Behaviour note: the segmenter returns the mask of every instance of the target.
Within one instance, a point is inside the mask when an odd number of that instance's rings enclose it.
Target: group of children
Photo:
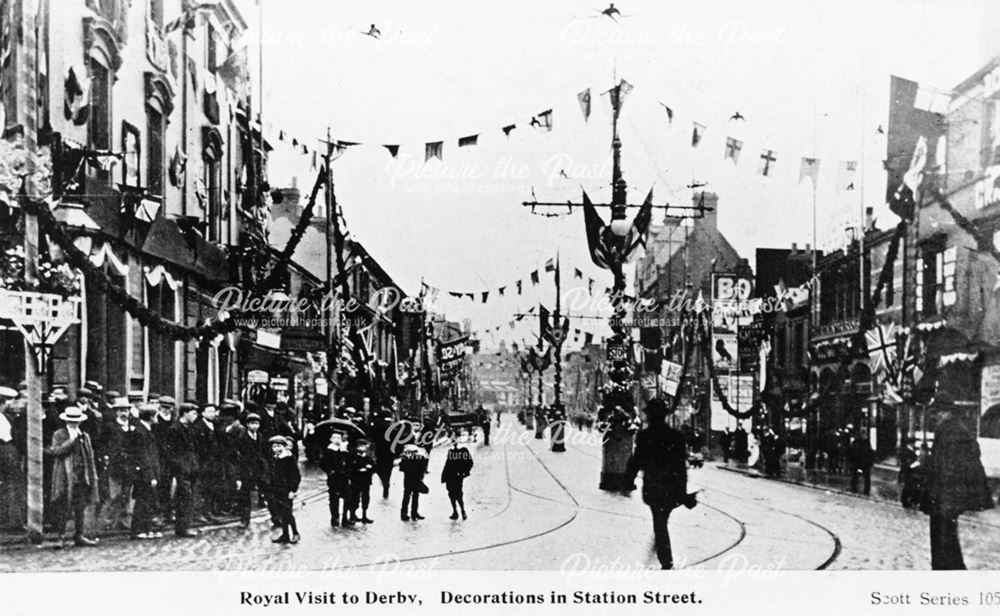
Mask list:
[[[326,473],[331,527],[351,526],[357,523],[370,524],[374,521],[368,517],[372,479],[375,469],[374,461],[370,455],[367,441],[358,439],[352,450],[346,437],[341,432],[332,432],[329,444],[320,457],[319,466]],[[423,480],[428,468],[428,454],[415,444],[409,444],[404,447],[399,463],[399,469],[403,476],[403,495],[400,517],[404,521],[425,519],[419,511],[420,494],[428,494],[429,490]],[[462,447],[456,433],[452,438],[452,446],[448,452],[441,478],[446,487],[452,507],[451,520],[458,520],[460,510],[463,521],[467,517],[464,502],[463,483],[473,467],[472,457],[467,448]]]
[[[372,479],[375,471],[374,459],[369,454],[367,440],[358,440],[352,449],[344,434],[335,431],[331,434],[329,443],[319,459],[319,466],[326,473],[331,527],[352,526],[357,523],[372,524],[373,520],[368,517]],[[293,503],[301,481],[298,463],[292,452],[293,443],[288,437],[274,436],[269,439],[273,456],[268,502],[273,504],[277,525],[282,533],[271,541],[278,543],[297,543],[300,537],[293,511]],[[427,474],[428,457],[419,447],[411,444],[404,447],[399,466],[404,478],[404,488],[401,515],[403,521],[425,519],[419,512],[419,495],[430,492],[422,478]],[[474,463],[469,450],[460,444],[457,434],[453,434],[440,480],[445,484],[452,508],[451,520],[467,519],[463,490],[464,479],[469,476]]]

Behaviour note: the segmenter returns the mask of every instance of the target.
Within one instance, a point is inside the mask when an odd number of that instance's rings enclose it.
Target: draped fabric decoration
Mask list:
[[[586,231],[590,253],[593,263],[600,268],[610,270],[618,277],[621,273],[622,267],[635,252],[639,245],[645,245],[645,240],[652,214],[652,199],[653,193],[651,189],[628,231],[624,237],[618,237],[612,231],[611,226],[603,221],[585,191],[583,195]]]
[[[170,273],[160,264],[154,267],[144,266],[145,277],[148,283],[151,287],[158,287],[164,281],[171,290],[175,291],[181,286],[181,282],[172,277]]]
[[[129,271],[129,266],[118,259],[109,243],[103,243],[96,253],[90,256],[90,261],[95,267],[102,268],[106,262],[110,261],[111,266],[118,276],[126,277]]]

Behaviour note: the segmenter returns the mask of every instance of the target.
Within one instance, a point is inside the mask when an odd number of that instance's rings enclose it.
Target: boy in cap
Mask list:
[[[296,543],[300,540],[296,522],[293,513],[293,502],[301,480],[301,476],[297,461],[291,453],[291,442],[285,437],[278,435],[270,438],[269,442],[272,450],[271,473],[268,489],[268,500],[276,511],[282,535],[272,540],[276,543]]]
[[[341,432],[333,431],[330,436],[329,444],[320,457],[319,467],[327,474],[327,481],[331,526],[336,527],[340,524],[347,526],[353,525],[349,515],[349,502],[351,494],[350,476],[351,464],[347,448],[347,440]],[[341,502],[343,502],[343,509],[341,512]]]
[[[473,461],[469,450],[460,444],[457,431],[451,434],[452,448],[448,451],[446,460],[442,471],[441,480],[445,485],[452,508],[451,520],[457,520],[459,516],[458,512],[460,507],[462,520],[466,520],[467,516],[464,506],[464,496],[463,489],[464,479],[469,476],[473,465]]]
[[[64,546],[67,519],[71,512],[74,518],[74,544],[81,547],[95,546],[97,542],[84,536],[85,513],[88,506],[98,503],[98,482],[93,450],[89,436],[81,429],[81,425],[87,418],[77,407],[69,406],[58,416],[65,424],[53,434],[51,444],[47,451],[53,458],[51,493],[51,502],[54,506],[53,525],[59,535],[60,547]]]
[[[356,442],[351,461],[351,475],[350,479],[351,495],[350,509],[352,522],[373,523],[367,513],[370,503],[370,489],[375,468],[374,461],[369,453],[369,445],[367,440],[361,439]],[[357,515],[359,505],[362,511],[360,520]]]
[[[263,486],[266,475],[266,461],[263,456],[263,439],[259,432],[261,423],[261,417],[255,413],[249,413],[245,420],[246,428],[239,436],[236,444],[239,469],[239,475],[237,479],[237,507],[243,528],[249,528],[253,492],[255,488],[259,491]]]

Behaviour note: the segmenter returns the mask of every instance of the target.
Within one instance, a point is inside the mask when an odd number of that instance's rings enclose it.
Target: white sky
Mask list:
[[[753,248],[812,244],[812,188],[808,180],[798,184],[800,157],[814,154],[822,160],[817,195],[820,248],[843,244],[844,226],[857,222],[862,198],[892,224],[883,207],[885,141],[874,129],[887,121],[889,73],[949,89],[985,63],[979,56],[979,0],[872,0],[740,2],[715,0],[679,3],[638,0],[615,2],[624,16],[618,24],[597,13],[608,4],[597,0],[531,0],[331,3],[320,0],[264,0],[264,121],[287,133],[315,147],[329,125],[335,139],[362,142],[334,163],[337,195],[352,231],[405,289],[415,294],[421,279],[443,290],[439,307],[452,319],[472,318],[476,329],[501,325],[502,338],[520,341],[538,326],[532,319],[509,331],[510,312],[532,306],[539,296],[512,297],[514,280],[524,278],[559,249],[564,262],[564,287],[571,286],[573,266],[597,281],[598,290],[611,285],[611,275],[588,262],[582,211],[561,219],[534,216],[520,204],[535,192],[540,200],[579,200],[581,183],[596,201],[610,198],[610,105],[602,92],[611,87],[613,70],[635,86],[622,111],[623,170],[635,203],[654,185],[657,203],[689,204],[692,192],[683,187],[695,177],[720,195],[720,227],[741,254],[753,261]],[[272,184],[310,184],[309,159],[280,148],[272,155]],[[833,185],[839,160],[863,160],[863,190],[837,193]],[[544,135],[526,125],[532,115],[553,108],[555,130]],[[761,148],[774,149],[778,158],[774,178],[756,175]],[[444,165],[424,165],[424,142],[444,140]],[[727,135],[745,142],[738,166],[722,158]],[[593,98],[593,114],[585,124],[575,95],[590,86]],[[478,293],[508,285],[506,301],[480,304]],[[692,120],[708,127],[698,150],[690,148]],[[447,298],[447,290],[477,292],[477,303]],[[478,147],[457,149],[458,137],[480,133]],[[606,336],[604,324],[582,321],[572,326]],[[382,41],[361,35],[373,22],[382,31]],[[380,144],[401,144],[396,162]],[[674,124],[668,125],[661,101],[674,108]],[[508,140],[499,129],[510,122],[519,124]],[[247,5],[248,21],[256,22],[256,8]],[[746,122],[727,120],[738,109]],[[557,176],[564,168],[572,181]]]

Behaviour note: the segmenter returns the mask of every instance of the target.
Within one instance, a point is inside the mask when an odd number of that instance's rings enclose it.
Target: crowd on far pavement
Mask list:
[[[197,526],[227,521],[249,528],[253,511],[267,507],[275,543],[296,543],[301,536],[292,510],[301,480],[299,449],[326,474],[332,526],[374,523],[368,512],[373,476],[381,480],[384,498],[388,498],[392,472],[397,463],[403,478],[402,520],[421,520],[420,496],[430,491],[424,480],[429,455],[442,428],[441,421],[399,421],[391,403],[363,414],[345,404],[336,410],[336,419],[306,423],[305,435],[300,433],[296,413],[285,401],[226,400],[217,405],[163,395],[106,391],[97,381],[87,381],[72,400],[63,388],[54,388],[43,401],[43,532],[56,537],[56,547],[82,547],[97,545],[96,534],[117,531],[137,540],[158,539],[169,529],[176,538],[198,537]],[[22,535],[27,528],[28,431],[26,389],[23,383],[16,389],[0,386],[0,532]],[[467,518],[462,485],[474,465],[469,450],[462,446],[454,428],[441,479],[452,506],[452,519]],[[489,445],[489,414],[479,408],[466,428],[481,428]],[[407,434],[396,434],[395,425],[405,427]]]

